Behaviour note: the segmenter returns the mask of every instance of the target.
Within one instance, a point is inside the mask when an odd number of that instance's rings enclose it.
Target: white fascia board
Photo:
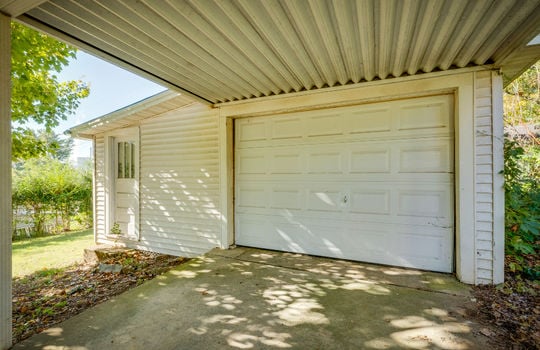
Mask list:
[[[93,136],[92,129],[99,127],[103,128],[99,131],[101,132],[107,131],[108,128],[103,129],[104,126],[120,121],[128,116],[169,100],[179,95],[179,93],[168,90],[157,94],[120,109],[96,118],[68,129],[66,133],[74,137],[78,138],[91,139]]]

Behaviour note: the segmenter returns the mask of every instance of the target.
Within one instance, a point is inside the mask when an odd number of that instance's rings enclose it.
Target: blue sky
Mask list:
[[[165,88],[107,62],[84,52],[78,51],[76,60],[72,60],[69,65],[58,75],[60,81],[75,80],[81,80],[87,82],[90,86],[90,95],[82,101],[75,114],[64,121],[55,129],[56,133],[61,133],[74,126],[129,105],[166,89]],[[76,140],[72,158],[90,156],[91,143],[87,141]]]

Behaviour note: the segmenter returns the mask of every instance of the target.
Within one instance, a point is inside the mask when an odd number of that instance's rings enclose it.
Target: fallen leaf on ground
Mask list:
[[[132,250],[126,250],[108,258],[102,263],[123,265],[120,273],[99,272],[99,265],[81,264],[75,265],[53,274],[45,274],[41,271],[34,274],[13,280],[12,315],[13,339],[14,344],[44,330],[112,297],[155,277],[188,260],[184,258],[148,252]]]

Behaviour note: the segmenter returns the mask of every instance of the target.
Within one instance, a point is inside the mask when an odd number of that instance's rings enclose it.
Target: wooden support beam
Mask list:
[[[0,349],[7,349],[11,347],[12,341],[12,260],[11,237],[12,233],[11,182],[11,82],[10,78],[11,64],[11,34],[10,17],[0,14]]]

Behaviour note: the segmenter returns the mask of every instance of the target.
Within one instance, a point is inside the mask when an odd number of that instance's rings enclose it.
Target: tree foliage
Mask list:
[[[506,252],[512,259],[509,267],[513,271],[519,271],[530,277],[540,277],[540,266],[528,266],[526,256],[535,255],[539,252],[540,226],[540,176],[532,176],[525,169],[527,152],[513,140],[506,140],[505,147],[505,211],[506,235],[505,233]],[[528,156],[540,161],[540,148],[531,147],[528,151]]]
[[[505,145],[505,166],[504,170],[505,184],[505,224],[506,230],[505,237],[506,253],[510,260],[510,270],[523,273],[527,277],[540,278],[540,267],[534,263],[534,258],[540,251],[540,142],[535,127],[540,127],[540,60],[506,88],[504,98],[506,130],[514,131],[506,134]]]
[[[73,138],[69,137],[64,137],[52,131],[41,130],[36,134],[36,138],[45,145],[45,155],[52,158],[62,161],[68,161],[73,147]]]
[[[12,101],[11,108],[13,124],[13,159],[18,160],[39,156],[46,153],[49,145],[32,131],[32,122],[40,125],[48,132],[58,125],[60,121],[64,120],[76,110],[82,98],[88,96],[89,90],[87,84],[77,80],[63,82],[59,81],[57,75],[69,62],[69,60],[76,57],[76,50],[72,47],[20,24],[12,22],[12,55],[11,59],[12,69]]]
[[[21,169],[14,170],[13,179],[13,204],[15,209],[23,207],[31,215],[36,233],[44,233],[45,229],[44,225],[46,220],[51,217],[55,218],[57,223],[62,225],[62,229],[66,231],[70,230],[71,219],[76,213],[88,215],[91,209],[92,179],[90,169],[78,170],[68,163],[64,163],[57,159],[47,158],[37,158],[26,161]]]
[[[28,129],[31,138],[37,140],[40,146],[39,153],[46,157],[53,158],[62,161],[68,161],[72,151],[74,140],[70,137],[64,137],[52,131],[47,131],[43,129],[37,131]],[[19,170],[23,167],[26,160],[21,160],[13,162],[13,166]]]
[[[505,90],[504,99],[504,103],[505,123],[509,126],[514,126],[526,124],[538,124],[540,120],[540,61],[538,61],[518,78],[508,85]]]

